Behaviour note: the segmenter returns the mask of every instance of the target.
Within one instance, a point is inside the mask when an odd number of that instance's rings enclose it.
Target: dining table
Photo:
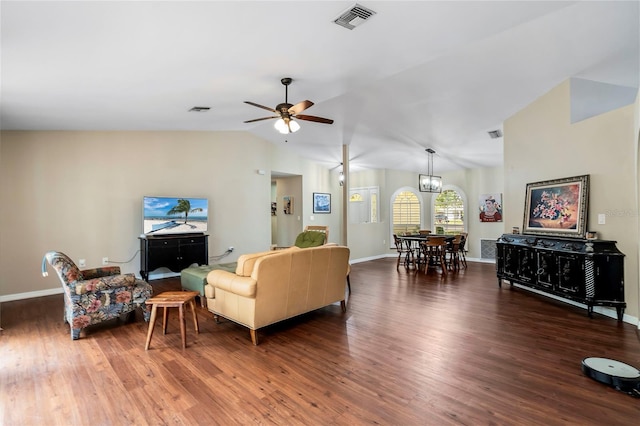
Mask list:
[[[411,234],[409,235],[398,235],[398,237],[407,249],[411,251],[411,256],[407,256],[404,263],[406,268],[408,268],[412,262],[417,269],[419,264],[425,262],[424,256],[421,249],[421,243],[425,243],[428,242],[430,237],[445,237],[445,243],[449,244],[453,241],[455,237],[454,235],[435,234]],[[413,262],[409,261],[412,257]]]

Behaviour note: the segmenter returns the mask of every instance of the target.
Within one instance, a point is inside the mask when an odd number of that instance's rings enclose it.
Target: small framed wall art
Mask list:
[[[331,213],[331,193],[317,193],[313,192],[313,214]]]
[[[283,209],[284,214],[290,215],[293,214],[293,207],[294,209],[293,202],[293,197],[291,196],[284,196],[283,199],[284,208]]]
[[[479,216],[480,222],[502,222],[502,193],[497,193],[495,194],[484,194],[480,195],[479,202]]]

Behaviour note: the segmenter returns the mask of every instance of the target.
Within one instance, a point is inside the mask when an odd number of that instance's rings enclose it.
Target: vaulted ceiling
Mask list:
[[[504,1],[363,1],[359,4],[376,13],[351,31],[333,22],[337,17],[357,3],[349,1],[226,1],[62,2],[2,1],[0,8],[2,45],[1,128],[7,130],[116,130],[247,131],[332,168],[340,164],[343,144],[348,144],[352,169],[377,168],[424,171],[427,163],[425,148],[435,149],[434,171],[497,166],[502,164],[503,138],[491,139],[486,132],[502,128],[503,121],[567,78],[603,84],[627,96],[638,89],[640,70],[640,14],[638,1]],[[303,114],[332,118],[332,125],[300,121],[301,131],[283,136],[273,128],[274,119],[245,124],[245,120],[271,115],[243,101],[274,107],[284,101],[283,77],[294,78],[287,95],[291,104],[307,99],[316,103]],[[584,114],[604,103],[601,95],[577,102]],[[207,112],[188,112],[194,106],[211,107]]]

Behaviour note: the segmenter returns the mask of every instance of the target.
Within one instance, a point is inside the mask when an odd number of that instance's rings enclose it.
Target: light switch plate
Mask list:
[[[606,224],[606,215],[604,214],[598,214],[598,223],[599,225],[603,225]]]

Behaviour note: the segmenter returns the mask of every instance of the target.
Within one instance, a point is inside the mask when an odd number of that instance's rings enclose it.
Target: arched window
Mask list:
[[[416,233],[421,227],[422,208],[421,199],[413,189],[407,188],[402,188],[396,192],[392,198],[391,204],[392,216],[392,233],[400,235],[407,233]]]
[[[454,189],[445,189],[434,199],[433,214],[433,229],[436,233],[453,234],[457,234],[465,231],[465,204],[463,196],[459,192]]]

